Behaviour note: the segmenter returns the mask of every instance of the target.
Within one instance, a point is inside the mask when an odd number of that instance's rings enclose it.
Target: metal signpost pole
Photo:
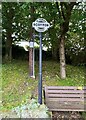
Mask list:
[[[50,25],[46,20],[42,18],[39,18],[35,20],[36,21],[32,23],[32,27],[38,32],[39,32],[40,45],[39,52],[39,76],[38,89],[38,103],[41,104],[42,104],[42,32],[45,32],[47,30],[49,30],[47,29],[51,26]]]
[[[35,51],[33,46],[33,78],[35,78],[35,69],[34,71],[35,61],[34,63],[35,59]],[[34,42],[33,45],[34,47]]]
[[[32,57],[28,60],[30,60],[29,67],[30,65],[30,77],[35,78],[35,76],[34,72],[35,74],[34,69],[34,38],[33,41],[30,41],[29,46],[30,46],[30,50],[31,50],[33,51],[29,53],[30,55],[28,56]],[[31,55],[31,53],[32,53],[32,54]]]
[[[43,33],[39,32],[40,45],[39,52],[39,77],[38,90],[38,103],[41,104],[42,104],[42,34]]]

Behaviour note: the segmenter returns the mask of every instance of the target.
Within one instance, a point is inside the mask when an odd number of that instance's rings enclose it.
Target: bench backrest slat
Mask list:
[[[82,87],[72,86],[47,86],[44,88],[51,89],[70,89],[68,90],[73,89],[80,89]],[[82,89],[85,90],[86,90],[86,86],[83,86]]]

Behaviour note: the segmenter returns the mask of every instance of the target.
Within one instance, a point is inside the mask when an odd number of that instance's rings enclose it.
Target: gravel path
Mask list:
[[[18,118],[18,116],[13,112],[0,112],[0,120],[3,118]]]

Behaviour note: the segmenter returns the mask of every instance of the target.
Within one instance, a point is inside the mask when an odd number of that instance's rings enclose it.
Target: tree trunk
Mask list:
[[[60,59],[60,74],[62,79],[65,79],[66,77],[66,72],[65,69],[66,71],[65,67],[66,69],[65,60],[65,51],[64,47],[65,49],[64,44],[65,40],[65,36],[69,28],[69,23],[71,15],[72,10],[74,5],[78,4],[75,2],[68,3],[62,2],[59,4],[57,1],[56,3],[59,15],[59,19],[62,20],[64,20],[60,22],[60,30],[61,34],[60,39],[60,47],[59,51]]]
[[[29,50],[29,74],[31,78],[33,75],[33,49],[31,47]]]
[[[12,40],[11,33],[9,32],[7,32],[7,38],[6,43],[6,47],[5,60],[7,60],[11,61],[12,59]]]
[[[6,43],[6,48],[5,59],[11,61],[12,59],[12,34],[13,30],[12,25],[14,15],[15,15],[13,7],[13,3],[9,3],[11,4],[8,4],[8,8],[6,17],[8,21],[7,21],[6,25],[7,23],[6,30],[6,34],[7,38]]]
[[[52,48],[52,56],[53,60],[57,60],[57,50],[54,48]]]
[[[66,77],[66,71],[65,58],[65,48],[64,47],[65,35],[62,35],[60,39],[60,45],[59,49],[60,63],[60,75],[62,79],[65,79]]]
[[[59,57],[58,53],[59,49],[58,51],[58,46],[52,46],[52,59],[56,61],[60,60],[59,59],[59,58],[58,55]]]
[[[34,63],[33,65],[34,58],[33,54],[34,52],[34,48],[29,48],[29,75],[31,78],[35,78],[34,73]],[[31,41],[34,42],[33,35],[34,29],[33,31],[32,25],[31,23],[30,37],[30,41],[29,42],[31,42]],[[34,7],[31,3],[31,14],[32,12],[31,20],[33,23],[34,19],[34,14],[33,16],[34,12]]]
[[[32,78],[34,78],[34,68],[33,70],[34,67],[34,63],[33,65],[34,58],[33,54],[34,52],[34,48],[29,48],[29,76]],[[33,38],[32,40],[32,35],[33,31],[31,27],[31,35],[30,36],[31,40],[28,42],[34,42]]]

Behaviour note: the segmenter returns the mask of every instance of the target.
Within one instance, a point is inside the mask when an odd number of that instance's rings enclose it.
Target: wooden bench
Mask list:
[[[86,111],[86,87],[81,88],[83,87],[66,86],[47,86],[45,87],[44,88],[44,102],[51,112],[52,111]]]

